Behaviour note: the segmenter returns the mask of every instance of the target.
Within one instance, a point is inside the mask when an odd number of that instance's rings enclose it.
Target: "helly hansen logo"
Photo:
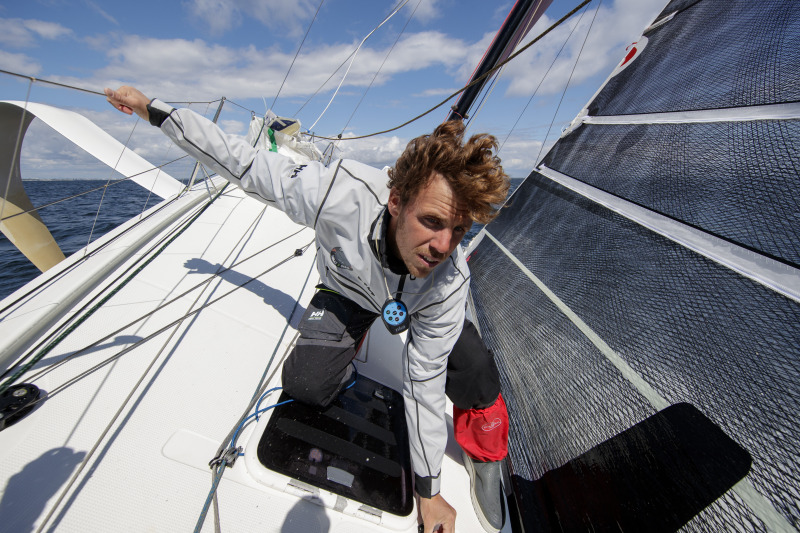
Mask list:
[[[315,311],[311,313],[308,319],[308,321],[313,321],[311,320],[317,321],[322,319],[324,314],[324,310],[319,310],[321,311]]]
[[[300,165],[296,167],[295,168],[290,176],[290,179],[296,178],[298,175],[307,165]]]
[[[503,424],[500,418],[496,418],[489,423],[488,423],[481,425],[481,429],[486,432],[490,432],[499,427]]]

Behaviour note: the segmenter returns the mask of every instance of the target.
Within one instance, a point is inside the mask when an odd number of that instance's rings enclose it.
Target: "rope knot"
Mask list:
[[[209,468],[214,468],[221,465],[232,467],[242,451],[242,447],[240,446],[234,448],[232,447],[217,454],[209,463]]]

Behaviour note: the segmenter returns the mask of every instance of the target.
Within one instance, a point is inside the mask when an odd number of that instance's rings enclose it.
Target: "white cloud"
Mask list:
[[[393,166],[407,145],[409,139],[405,139],[395,136],[377,136],[364,139],[344,140],[338,143],[338,148],[335,154],[335,158],[353,159],[378,168],[386,166]],[[347,133],[342,137],[353,137],[352,133]]]
[[[427,89],[418,93],[411,95],[415,97],[445,97],[450,95],[461,89],[461,87],[452,87],[448,88],[439,88]]]
[[[0,18],[0,43],[6,46],[18,48],[29,47],[35,45],[37,38],[52,40],[67,36],[72,34],[71,30],[57,23],[49,22],[33,19],[5,18]]]
[[[423,24],[428,24],[439,18],[441,15],[441,10],[439,6],[439,0],[411,0],[404,10],[406,11],[410,9],[414,11],[414,19]]]
[[[115,25],[119,26],[119,22],[112,16],[98,5],[94,2],[90,0],[84,0],[84,3],[101,16],[101,17]]]
[[[189,0],[183,3],[191,16],[207,26],[212,35],[220,35],[239,26],[243,18],[249,18],[257,20],[269,28],[275,30],[280,30],[290,35],[295,35],[304,31],[304,27],[309,23],[310,17],[316,10],[318,3],[313,0]]]
[[[237,48],[213,44],[200,39],[158,39],[131,35],[119,37],[109,35],[112,45],[107,44],[109,63],[95,72],[90,79],[61,76],[51,76],[54,81],[81,86],[97,88],[127,84],[135,85],[149,95],[156,95],[165,100],[211,100],[223,95],[233,99],[252,98],[275,95],[293,59],[294,53],[284,53],[274,47],[264,49],[252,46]],[[398,42],[375,82],[379,86],[402,73],[438,66],[447,71],[455,71],[466,61],[471,49],[463,40],[451,38],[439,32],[423,32],[409,35]],[[351,54],[357,43],[343,43],[308,47],[299,55],[281,92],[281,98],[311,95],[330,75],[332,66],[341,64]],[[343,87],[366,87],[384,60],[389,48],[376,49],[364,46],[358,54]],[[325,90],[334,88],[344,74],[342,69],[330,81]],[[324,68],[320,68],[320,57],[325,57]]]
[[[13,53],[0,50],[0,68],[7,71],[29,75],[38,75],[42,68],[41,65],[32,58],[24,54]]]
[[[542,144],[541,140],[533,140],[524,138],[518,135],[513,135],[503,144],[502,148],[498,154],[501,159],[504,170],[509,176],[514,178],[527,176],[536,163],[535,159],[540,152]],[[547,153],[542,150],[542,154]]]
[[[72,34],[73,31],[57,23],[43,21],[32,19],[23,21],[24,26],[29,30],[43,38],[52,40],[67,36]]]
[[[235,120],[225,119],[226,120],[221,120],[217,123],[223,131],[229,134],[241,135],[242,136],[246,135],[247,131],[247,124],[239,120]]]

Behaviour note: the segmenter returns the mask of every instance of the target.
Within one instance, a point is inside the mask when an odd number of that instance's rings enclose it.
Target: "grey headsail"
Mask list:
[[[800,399],[800,2],[704,1],[673,0],[645,33],[636,50],[607,82],[491,224],[471,257],[472,291],[483,336],[496,355],[511,419],[509,452],[513,488],[525,531],[572,530],[702,531],[721,530],[791,531],[800,528],[800,430],[797,423]]]

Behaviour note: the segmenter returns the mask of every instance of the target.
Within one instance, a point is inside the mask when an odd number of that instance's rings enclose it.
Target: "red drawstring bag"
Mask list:
[[[456,441],[472,459],[482,462],[498,461],[506,457],[507,453],[508,429],[508,415],[502,395],[499,395],[494,404],[484,409],[477,409],[463,410],[455,406],[453,410],[454,430]]]

